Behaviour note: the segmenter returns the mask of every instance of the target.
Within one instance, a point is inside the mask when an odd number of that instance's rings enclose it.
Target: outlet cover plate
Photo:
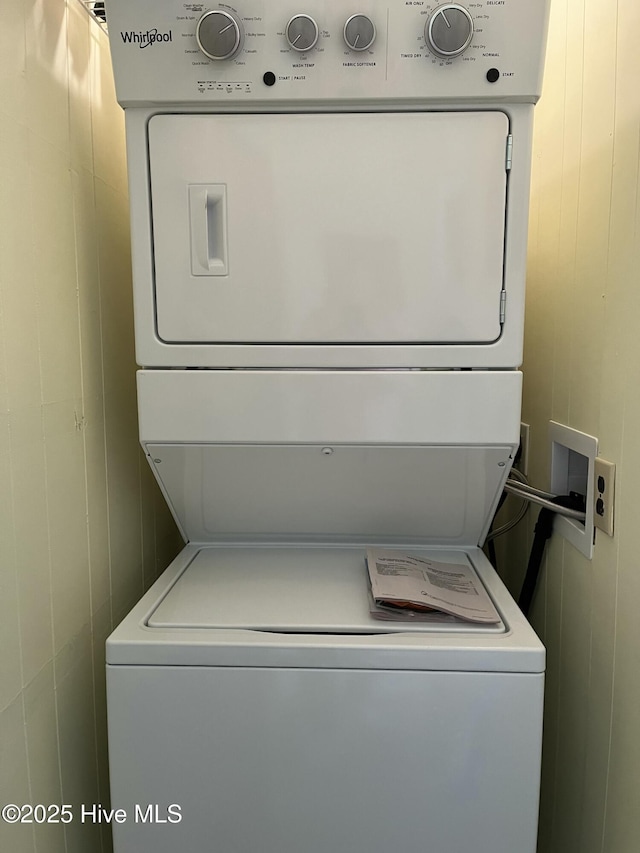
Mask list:
[[[557,516],[554,525],[554,530],[565,538],[590,560],[593,556],[594,534],[594,501],[595,461],[598,450],[598,442],[597,438],[552,421],[549,422],[549,438],[551,445],[551,478],[550,489],[555,495],[567,494],[571,491],[577,491],[585,496],[586,516],[584,523],[565,517]]]
[[[595,478],[594,501],[594,525],[608,535],[613,537],[614,529],[614,508],[615,486],[615,464],[598,457],[595,461],[595,467],[594,474]]]

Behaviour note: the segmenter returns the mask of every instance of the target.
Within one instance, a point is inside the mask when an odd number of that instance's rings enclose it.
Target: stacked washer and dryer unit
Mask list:
[[[107,642],[107,673],[112,806],[125,809],[127,820],[114,826],[115,853],[382,853],[394,848],[407,853],[531,853],[535,851],[542,722],[544,650],[480,550],[519,442],[525,265],[533,106],[540,94],[548,5],[544,0],[490,0],[438,6],[425,0],[304,0],[241,0],[235,8],[176,0],[108,0],[107,11],[118,98],[127,115],[140,433],[142,445],[187,545]],[[390,623],[371,618],[365,562],[366,546],[387,547],[473,567],[497,606],[501,622],[486,627],[449,621]]]

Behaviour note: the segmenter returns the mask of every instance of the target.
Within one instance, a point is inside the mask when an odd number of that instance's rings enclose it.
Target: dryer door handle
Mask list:
[[[228,274],[226,184],[200,185],[189,185],[189,217],[191,249],[191,271],[193,276],[224,276]]]

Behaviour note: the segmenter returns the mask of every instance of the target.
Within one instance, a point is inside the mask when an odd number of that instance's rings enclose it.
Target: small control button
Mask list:
[[[263,77],[263,81],[265,85],[269,86],[273,86],[276,81],[276,75],[272,72],[269,71],[264,73]]]
[[[493,83],[497,82],[500,77],[500,73],[498,69],[492,68],[487,71],[486,75],[486,79],[487,79],[489,83]]]

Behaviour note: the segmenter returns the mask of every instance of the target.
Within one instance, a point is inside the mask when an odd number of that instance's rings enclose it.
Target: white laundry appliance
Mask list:
[[[171,0],[108,0],[106,6],[118,97],[126,112],[131,214],[140,438],[187,546],[107,641],[107,675],[112,805],[126,817],[114,825],[115,853],[348,853],[461,853],[534,853],[536,837],[545,652],[481,550],[519,441],[525,262],[533,106],[540,93],[548,4],[545,0],[484,0],[440,5],[420,0],[304,0],[244,0],[235,7]],[[452,620],[385,622],[371,616],[365,561],[366,546],[388,547],[471,567],[494,601],[501,621],[483,626]]]

